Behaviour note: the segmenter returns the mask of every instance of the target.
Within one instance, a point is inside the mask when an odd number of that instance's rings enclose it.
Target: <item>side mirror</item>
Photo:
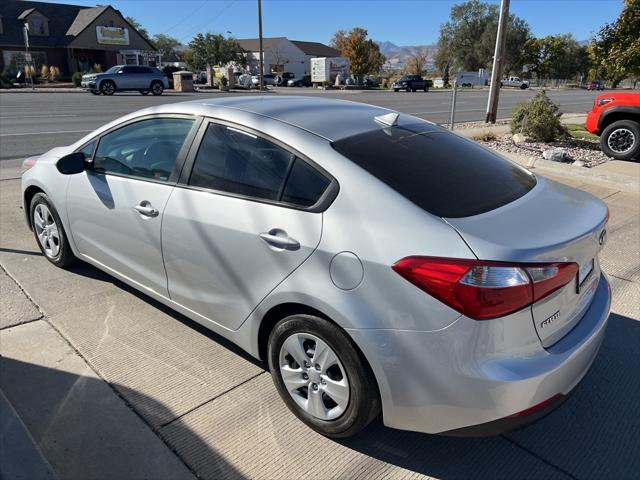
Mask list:
[[[122,70],[120,70],[115,73],[119,74],[123,74],[125,72]]]
[[[83,172],[86,168],[85,157],[84,153],[80,152],[76,152],[67,155],[61,158],[56,162],[56,166],[59,172],[65,175],[70,175],[79,173]]]

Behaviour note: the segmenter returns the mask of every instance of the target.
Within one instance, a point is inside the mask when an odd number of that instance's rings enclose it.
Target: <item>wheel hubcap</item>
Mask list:
[[[349,383],[344,369],[337,355],[326,342],[316,336],[305,333],[296,333],[287,338],[280,349],[279,358],[279,367],[281,376],[289,393],[298,406],[307,413],[322,420],[332,420],[337,418],[345,412],[349,401]]]
[[[51,258],[55,258],[58,254],[60,250],[60,238],[58,228],[50,211],[46,205],[42,204],[38,204],[34,210],[34,225],[38,239],[47,257]]]
[[[111,93],[113,91],[113,87],[112,84],[109,83],[104,86],[104,91],[108,93]]]
[[[153,88],[154,93],[158,93],[161,92],[161,88],[160,85],[156,84],[155,84]]]
[[[635,141],[635,136],[633,132],[629,130],[624,128],[620,128],[612,132],[609,136],[607,143],[610,149],[615,152],[621,154],[625,153],[629,151],[633,148]]]

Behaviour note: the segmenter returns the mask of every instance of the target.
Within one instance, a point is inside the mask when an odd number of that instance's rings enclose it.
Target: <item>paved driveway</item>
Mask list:
[[[602,256],[603,267],[612,277],[614,296],[613,314],[601,352],[583,383],[562,407],[538,423],[519,432],[488,439],[454,439],[387,429],[378,420],[354,439],[331,441],[309,430],[284,408],[264,367],[221,338],[84,263],[65,271],[52,266],[42,257],[23,220],[17,179],[0,181],[0,264],[9,277],[4,279],[3,295],[18,295],[17,282],[38,308],[24,314],[31,323],[19,326],[3,324],[1,386],[9,401],[27,416],[26,424],[38,442],[41,423],[34,411],[64,419],[60,413],[71,409],[64,388],[51,404],[35,404],[39,389],[53,388],[46,379],[34,387],[27,379],[47,378],[16,340],[31,325],[42,325],[61,337],[91,366],[87,371],[75,370],[76,381],[66,381],[70,393],[80,380],[108,383],[123,402],[169,449],[150,444],[149,453],[137,459],[135,449],[127,453],[115,448],[87,459],[88,448],[61,448],[73,438],[91,440],[101,436],[102,445],[117,445],[127,433],[109,428],[109,421],[72,423],[64,430],[50,432],[42,453],[52,452],[53,462],[78,473],[91,464],[92,470],[75,478],[112,478],[126,453],[129,462],[157,463],[174,456],[202,479],[234,478],[283,479],[302,478],[395,479],[424,478],[633,478],[640,470],[640,417],[637,412],[640,387],[640,196],[586,184],[579,185],[606,200],[612,210],[608,244]],[[75,397],[74,411],[88,404]],[[64,367],[53,362],[49,367],[52,373]],[[89,409],[87,415],[99,416],[101,412]]]

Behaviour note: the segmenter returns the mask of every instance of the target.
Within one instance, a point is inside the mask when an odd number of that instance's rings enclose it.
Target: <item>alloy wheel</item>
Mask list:
[[[34,225],[38,239],[47,257],[54,258],[58,255],[61,246],[59,230],[54,218],[46,205],[41,203],[36,206],[34,210]]]
[[[636,140],[634,134],[631,130],[624,128],[620,128],[613,131],[609,136],[607,140],[607,144],[610,149],[614,152],[618,154],[623,154],[631,150],[634,146]]]
[[[279,368],[281,377],[288,392],[299,407],[308,414],[322,420],[333,420],[341,416],[347,408],[349,401],[349,382],[344,368],[337,355],[325,341],[314,335],[306,333],[295,333],[288,337],[283,343],[279,353]]]

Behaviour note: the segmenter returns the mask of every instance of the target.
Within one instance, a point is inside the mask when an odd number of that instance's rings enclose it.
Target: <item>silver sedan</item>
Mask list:
[[[303,422],[324,435],[341,438],[356,433],[382,412],[384,424],[394,428],[455,435],[494,435],[534,421],[558,406],[584,377],[598,352],[608,319],[611,293],[597,256],[606,238],[607,207],[594,196],[533,174],[474,143],[423,120],[370,105],[318,98],[257,96],[201,100],[144,109],[114,121],[74,143],[26,161],[22,182],[26,218],[45,257],[61,268],[77,260],[86,261],[227,338],[267,364],[283,401]]]

